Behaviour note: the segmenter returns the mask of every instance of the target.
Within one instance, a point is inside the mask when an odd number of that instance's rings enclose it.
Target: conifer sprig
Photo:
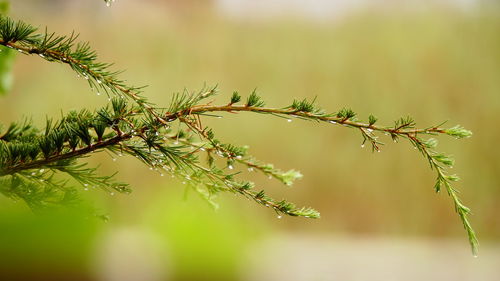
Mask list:
[[[281,108],[268,108],[255,89],[245,100],[235,91],[228,104],[216,106],[204,101],[216,94],[216,87],[193,93],[186,91],[174,95],[169,106],[162,109],[149,102],[142,94],[143,87],[131,87],[118,78],[119,71],[111,71],[112,64],[97,61],[97,54],[88,43],[77,43],[78,35],[60,36],[45,31],[40,33],[31,25],[2,16],[0,20],[0,44],[28,55],[35,54],[47,61],[64,63],[86,80],[93,90],[107,94],[111,103],[97,111],[70,112],[57,121],[48,120],[42,131],[36,128],[28,121],[11,125],[4,131],[0,131],[0,170],[1,192],[7,196],[26,201],[31,207],[45,207],[66,202],[76,202],[75,182],[85,188],[98,187],[113,195],[115,191],[125,193],[131,192],[126,184],[115,182],[113,176],[99,176],[96,168],[89,168],[79,162],[93,153],[104,151],[119,156],[126,154],[135,157],[161,175],[167,173],[187,184],[215,206],[213,200],[219,192],[231,192],[240,194],[274,210],[279,214],[317,218],[320,213],[310,208],[300,208],[284,200],[278,201],[267,196],[263,190],[257,191],[252,182],[241,180],[236,164],[251,170],[255,169],[289,186],[303,175],[294,170],[284,172],[269,164],[265,164],[248,155],[246,148],[223,143],[216,138],[212,130],[203,125],[202,119],[226,112],[250,112],[281,117],[290,121],[295,118],[338,125],[359,130],[363,138],[362,146],[369,141],[373,151],[380,151],[382,144],[377,134],[389,135],[395,143],[401,138],[409,140],[426,158],[433,169],[437,172],[436,191],[444,187],[454,202],[455,208],[467,232],[474,254],[477,250],[477,239],[468,219],[469,210],[458,197],[458,192],[450,184],[459,178],[446,173],[445,169],[454,163],[449,157],[433,150],[437,142],[433,139],[422,140],[421,136],[445,134],[458,138],[471,137],[471,132],[459,126],[446,129],[440,125],[419,129],[411,117],[400,118],[391,126],[379,126],[377,118],[370,114],[367,122],[360,122],[353,110],[345,108],[331,114],[316,106],[315,100],[294,100],[291,105]],[[177,130],[172,129],[172,122],[180,122]],[[132,106],[127,100],[133,101]]]
[[[476,234],[472,227],[468,217],[471,211],[461,200],[458,195],[459,191],[452,186],[452,182],[457,182],[460,178],[456,175],[447,173],[445,169],[446,167],[450,168],[454,165],[454,161],[451,157],[433,150],[437,145],[437,140],[432,138],[425,140],[413,135],[409,135],[408,138],[411,143],[415,146],[429,162],[431,169],[435,170],[437,176],[434,188],[438,194],[443,186],[451,198],[452,198],[455,210],[459,216],[464,227],[467,233],[473,254],[475,257],[477,254],[478,246],[478,242]],[[458,126],[454,128],[460,128],[464,130],[460,134],[461,137],[469,135],[469,132],[465,133],[466,130]]]
[[[403,117],[396,121],[392,127],[376,126],[377,118],[370,114],[367,123],[360,122],[355,118],[356,113],[350,109],[342,109],[335,113],[328,114],[323,110],[315,106],[314,101],[294,101],[291,106],[283,108],[264,108],[262,99],[253,91],[244,105],[237,105],[235,100],[242,100],[234,93],[229,104],[218,106],[208,104],[189,107],[179,112],[168,114],[166,118],[173,116],[184,116],[181,120],[186,120],[185,116],[217,112],[249,112],[274,115],[287,118],[293,117],[344,126],[359,129],[363,137],[362,148],[366,141],[370,142],[373,151],[380,152],[380,148],[383,144],[375,133],[379,132],[391,137],[395,143],[400,138],[408,139],[428,160],[432,169],[436,170],[438,175],[434,189],[439,192],[441,186],[445,187],[455,206],[455,210],[458,214],[467,233],[473,253],[477,255],[478,240],[468,218],[471,210],[464,205],[458,195],[458,191],[450,184],[460,179],[456,176],[447,174],[444,168],[453,166],[453,161],[450,157],[432,150],[437,145],[437,141],[432,138],[424,141],[418,136],[423,135],[430,135],[445,134],[457,138],[471,137],[472,133],[461,126],[457,126],[447,129],[436,126],[420,129],[415,128],[416,122],[410,117]],[[205,129],[198,127],[198,122],[191,121],[191,127],[204,136]]]
[[[218,167],[214,161],[203,167],[196,154],[202,150],[192,151],[193,137],[180,131],[173,134],[172,130],[159,127],[146,115],[135,107],[129,107],[123,99],[112,99],[111,105],[92,113],[85,110],[78,112],[70,112],[58,122],[47,121],[46,127],[41,131],[33,129],[33,133],[25,138],[7,138],[17,128],[33,128],[28,125],[13,125],[3,134],[4,138],[0,152],[0,177],[15,177],[19,174],[27,174],[34,179],[43,176],[36,171],[47,171],[65,173],[86,189],[100,187],[112,195],[116,191],[124,193],[131,192],[127,185],[111,181],[112,176],[97,176],[97,169],[87,169],[81,164],[77,164],[74,159],[88,157],[91,153],[105,150],[118,155],[126,154],[134,156],[154,170],[160,173],[169,173],[189,184],[207,199],[211,200],[218,193],[222,191],[236,192],[250,198],[267,207],[273,208],[276,212],[292,216],[319,217],[319,213],[309,208],[297,208],[293,204],[283,201],[276,201],[269,197],[262,191],[253,191],[254,183],[236,180],[234,173],[225,167]],[[293,179],[291,172],[284,173],[265,165],[251,164],[260,169],[266,168],[266,172],[289,185]],[[230,145],[217,144],[215,148],[219,151],[225,151],[227,159],[237,158],[244,153],[240,149]],[[27,202],[31,206],[38,206],[41,202]],[[181,146],[179,140],[186,144]],[[218,142],[212,138],[212,143]],[[34,199],[29,197],[24,200]],[[38,145],[27,145],[34,143]]]
[[[76,42],[78,35],[72,34],[68,36],[59,36],[46,31],[43,33],[37,33],[38,29],[28,24],[21,21],[16,22],[7,16],[0,16],[0,45],[2,45],[28,55],[35,54],[48,61],[64,63],[71,67],[79,76],[86,79],[91,89],[96,91],[99,96],[102,92],[109,96],[114,95],[121,97],[126,97],[135,101],[142,109],[147,111],[160,123],[167,125],[167,121],[162,118],[155,111],[152,104],[142,95],[142,87],[129,86],[117,76],[122,71],[115,71],[111,70],[112,63],[102,63],[97,60],[97,53],[90,46],[88,42]]]

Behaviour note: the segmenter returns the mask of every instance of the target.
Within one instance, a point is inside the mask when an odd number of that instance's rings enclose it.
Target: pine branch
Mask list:
[[[130,192],[126,185],[112,183],[109,177],[95,176],[96,169],[83,169],[83,166],[70,165],[72,160],[86,157],[91,153],[106,149],[113,153],[125,153],[138,158],[152,169],[168,172],[177,177],[186,180],[199,191],[200,184],[205,186],[209,193],[215,194],[221,191],[228,191],[238,193],[251,198],[263,205],[272,208],[277,212],[292,216],[320,217],[318,213],[309,208],[296,208],[292,203],[284,205],[282,201],[276,201],[260,192],[252,192],[253,183],[236,181],[234,173],[227,173],[213,164],[206,167],[200,165],[197,157],[189,150],[189,146],[179,146],[172,141],[179,138],[179,132],[175,136],[169,136],[167,131],[163,132],[157,128],[152,128],[156,124],[144,118],[143,113],[133,108],[128,107],[125,101],[121,99],[114,99],[111,105],[94,113],[86,111],[78,112],[71,112],[60,121],[54,123],[49,120],[43,133],[30,137],[38,140],[39,145],[25,148],[25,143],[20,141],[12,142],[3,142],[3,148],[0,152],[0,177],[16,175],[22,173],[31,173],[34,178],[37,174],[34,170],[45,169],[68,174],[85,187],[97,185],[105,189],[111,188],[120,192]],[[275,169],[266,171],[290,185],[293,177],[289,174],[281,175]],[[235,151],[236,147],[221,145],[227,151]],[[106,129],[100,130],[98,124],[107,124]],[[182,141],[189,144],[188,138],[184,137]],[[105,130],[112,131],[105,135]],[[27,140],[30,144],[33,139]],[[18,127],[14,125],[10,128]]]
[[[180,116],[184,116],[192,114],[198,114],[202,115],[208,112],[252,112],[257,113],[291,117],[295,117],[307,120],[320,121],[327,122],[333,124],[343,125],[347,127],[357,128],[361,128],[372,131],[378,131],[393,135],[427,134],[444,134],[453,135],[451,131],[443,128],[436,127],[432,127],[420,129],[407,129],[407,126],[402,127],[398,126],[394,127],[387,127],[375,126],[374,124],[358,122],[351,117],[345,117],[343,110],[339,111],[338,113],[326,114],[320,111],[315,113],[296,109],[291,106],[283,109],[256,107],[245,105],[235,105],[231,104],[229,105],[214,106],[212,105],[198,105],[176,112],[167,115],[165,118],[170,119],[175,119]],[[469,136],[466,131],[464,137]]]
[[[396,143],[400,138],[407,139],[421,152],[438,175],[434,190],[446,189],[467,232],[473,252],[477,252],[477,239],[468,219],[469,210],[458,197],[458,193],[450,184],[459,178],[446,173],[445,168],[453,164],[450,158],[433,150],[437,143],[434,139],[422,140],[421,135],[448,135],[458,138],[469,137],[473,133],[459,126],[447,129],[441,128],[442,124],[425,128],[416,128],[414,120],[409,117],[399,119],[391,126],[378,126],[376,117],[370,115],[367,123],[358,120],[353,110],[345,108],[333,113],[327,113],[315,105],[315,100],[294,100],[291,105],[281,108],[268,108],[255,90],[249,95],[244,104],[238,105],[243,99],[238,92],[234,92],[228,104],[218,106],[202,102],[217,93],[216,87],[193,93],[186,91],[174,95],[169,106],[164,109],[156,107],[142,95],[143,87],[129,86],[118,78],[119,71],[111,71],[112,64],[98,62],[96,53],[88,43],[77,43],[78,35],[61,36],[46,32],[38,33],[37,29],[31,25],[2,16],[0,20],[0,45],[16,50],[27,55],[37,55],[46,61],[66,64],[81,77],[85,78],[91,88],[110,97],[110,104],[94,112],[83,110],[79,112],[70,112],[57,121],[47,120],[46,126],[41,130],[33,127],[30,121],[10,125],[0,136],[0,180],[5,188],[0,191],[7,196],[24,200],[31,206],[47,206],[61,202],[72,201],[76,189],[66,181],[61,181],[61,175],[65,175],[86,189],[90,186],[104,189],[110,194],[115,191],[125,193],[131,192],[127,185],[113,181],[114,176],[99,176],[97,168],[86,168],[85,164],[76,163],[95,152],[103,151],[120,156],[124,154],[131,155],[162,175],[167,172],[187,184],[215,206],[213,199],[219,192],[233,192],[244,196],[283,215],[319,218],[319,213],[310,208],[300,208],[284,200],[278,201],[267,196],[263,190],[257,191],[252,182],[239,179],[236,164],[251,170],[257,170],[288,185],[303,176],[295,170],[284,172],[247,155],[247,148],[224,143],[216,139],[213,131],[202,125],[202,119],[221,113],[251,112],[284,118],[291,122],[293,118],[326,123],[359,130],[363,138],[362,146],[369,141],[373,151],[379,151],[382,145],[377,134],[389,135]],[[180,122],[179,130],[172,130],[171,122]],[[223,159],[225,163],[215,160],[214,154]]]
[[[142,87],[127,86],[124,81],[119,79],[117,76],[122,71],[114,71],[110,69],[112,64],[98,62],[96,53],[87,42],[80,43],[76,43],[78,36],[74,33],[68,36],[58,36],[53,33],[36,33],[38,29],[21,21],[14,22],[11,18],[4,16],[0,16],[0,44],[9,48],[14,49],[26,55],[36,55],[48,61],[66,64],[81,77],[85,78],[91,88],[96,90],[99,96],[103,92],[108,96],[113,95],[130,98],[157,119],[158,122],[168,126],[167,121],[160,117],[154,110],[151,103],[142,95]],[[109,4],[114,1],[106,1]]]
[[[467,233],[473,254],[477,255],[478,240],[468,218],[471,210],[464,205],[458,195],[458,191],[451,186],[451,182],[458,181],[458,177],[454,175],[447,175],[444,166],[452,166],[453,160],[447,156],[430,150],[438,144],[434,138],[424,141],[418,135],[431,135],[444,134],[458,138],[456,139],[470,137],[472,133],[460,126],[447,129],[436,126],[420,129],[416,129],[414,120],[410,117],[400,118],[393,127],[378,126],[374,125],[378,120],[371,114],[368,123],[359,122],[355,119],[356,114],[350,109],[343,109],[335,113],[328,114],[314,105],[314,101],[310,102],[306,100],[294,101],[291,106],[280,109],[262,107],[264,104],[254,91],[249,97],[245,105],[235,105],[236,100],[241,100],[233,94],[231,101],[228,105],[215,106],[211,105],[196,105],[173,113],[167,114],[166,119],[178,118],[188,124],[206,138],[210,139],[209,135],[205,133],[205,129],[197,127],[196,119],[186,119],[191,115],[203,115],[209,112],[249,112],[274,115],[280,117],[295,117],[303,119],[339,125],[360,130],[364,139],[362,145],[367,141],[371,143],[373,151],[380,152],[380,146],[384,144],[380,141],[374,132],[380,132],[391,137],[395,143],[400,138],[408,139],[428,160],[432,168],[437,171],[438,175],[435,187],[436,192],[439,192],[441,185],[445,187],[455,206],[455,210],[458,214]]]
[[[445,167],[452,167],[454,163],[454,160],[448,156],[431,150],[437,146],[437,141],[431,138],[425,141],[415,136],[409,136],[408,138],[413,145],[417,148],[428,161],[432,169],[436,171],[437,177],[434,188],[436,192],[440,192],[442,185],[446,188],[448,195],[452,198],[455,210],[459,216],[468,236],[472,251],[474,256],[477,256],[478,242],[476,234],[471,225],[468,216],[471,212],[469,208],[463,204],[462,200],[458,197],[458,191],[452,186],[452,182],[457,182],[460,178],[456,175],[446,174]],[[468,134],[463,128],[457,126],[451,129],[458,138]]]

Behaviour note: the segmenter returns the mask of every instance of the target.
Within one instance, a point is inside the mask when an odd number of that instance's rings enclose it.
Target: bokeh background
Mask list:
[[[158,104],[167,105],[173,92],[219,84],[219,102],[226,102],[234,89],[246,95],[256,87],[270,106],[286,106],[295,98],[316,98],[319,105],[332,111],[348,106],[365,119],[372,113],[388,125],[401,116],[412,115],[423,128],[449,119],[449,125],[461,124],[474,132],[473,138],[459,141],[440,137],[440,149],[455,156],[457,163],[453,170],[464,179],[457,184],[465,201],[473,210],[472,222],[479,236],[481,245],[478,259],[471,256],[464,231],[447,195],[433,193],[434,175],[423,158],[406,143],[388,143],[379,154],[360,148],[362,138],[352,131],[328,125],[242,114],[206,121],[226,142],[249,145],[252,154],[279,167],[299,170],[306,176],[289,189],[255,173],[247,175],[275,197],[314,207],[321,211],[322,219],[279,218],[272,212],[234,195],[221,195],[217,212],[178,182],[152,172],[133,159],[121,158],[114,162],[104,153],[92,156],[93,164],[101,163],[103,174],[119,171],[118,178],[134,185],[132,195],[115,195],[81,190],[88,201],[110,215],[109,223],[61,211],[48,215],[35,215],[23,205],[0,197],[0,280],[135,280],[152,281],[175,280],[442,280],[500,280],[500,222],[499,215],[500,152],[496,147],[500,134],[500,8],[495,1],[465,0],[458,1],[278,0],[192,0],[146,1],[118,0],[109,8],[100,1],[11,1],[11,16],[61,34],[79,31],[81,40],[90,41],[103,61],[116,62],[116,69],[127,69],[122,76],[134,85],[149,85],[145,94]],[[58,117],[63,110],[101,107],[108,100],[89,90],[85,82],[62,65],[50,64],[35,57],[17,56],[13,91],[0,99],[0,121],[4,124],[29,116],[42,126],[46,116]]]

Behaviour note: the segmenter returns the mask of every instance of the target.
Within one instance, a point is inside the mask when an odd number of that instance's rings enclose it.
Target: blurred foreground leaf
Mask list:
[[[11,89],[13,80],[12,69],[13,64],[15,57],[14,51],[4,47],[0,47],[0,95],[4,95],[8,93]]]
[[[15,56],[15,52],[12,50],[2,46],[0,49],[0,95],[4,95],[10,91],[13,82],[12,67]],[[6,15],[9,9],[9,3],[6,1],[0,1],[0,15]]]
[[[8,10],[9,10],[9,6],[10,6],[8,1],[0,1],[0,14],[4,15],[7,14]]]

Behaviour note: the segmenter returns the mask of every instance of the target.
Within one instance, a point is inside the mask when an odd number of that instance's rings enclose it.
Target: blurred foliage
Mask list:
[[[13,80],[12,69],[14,61],[15,55],[15,51],[6,48],[2,46],[0,48],[0,95],[4,95],[9,92],[12,86]]]
[[[146,211],[145,221],[162,237],[166,237],[168,250],[170,250],[170,257],[173,267],[173,274],[176,280],[194,281],[199,280],[237,280],[240,268],[245,258],[246,251],[261,238],[265,230],[263,223],[249,214],[244,215],[240,212],[233,212],[229,210],[222,210],[215,212],[208,206],[204,200],[197,200],[198,195],[192,190],[184,200],[175,196],[165,199],[172,192],[161,192],[164,197],[157,197]],[[227,199],[224,204],[234,205],[230,209],[238,208]]]
[[[85,218],[74,212],[53,212],[40,215],[28,214],[12,206],[8,207],[4,205],[0,210],[0,222],[2,229],[0,236],[0,250],[4,254],[0,258],[0,275],[3,280],[63,280],[68,276],[74,276],[73,280],[89,280],[92,264],[90,258],[93,254],[94,246],[98,221]]]
[[[12,70],[14,60],[15,56],[15,51],[7,48],[3,46],[0,46],[0,96],[4,95],[9,92],[12,86],[13,79]],[[0,1],[0,15],[4,15],[8,13],[9,7],[9,3],[5,1]]]

